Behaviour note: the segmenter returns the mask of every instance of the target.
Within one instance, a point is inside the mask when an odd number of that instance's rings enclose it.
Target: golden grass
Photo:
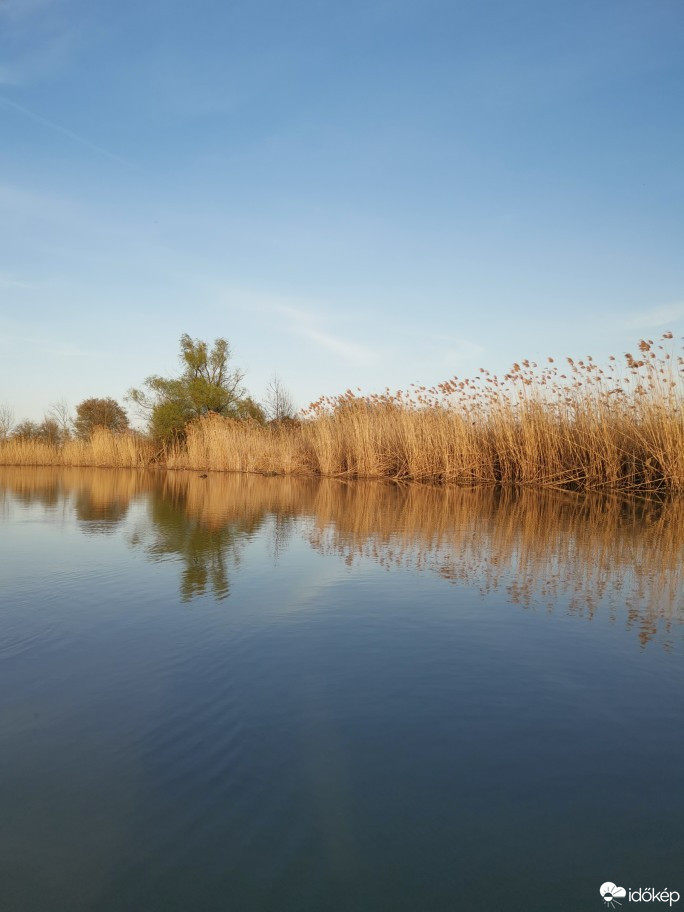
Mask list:
[[[410,390],[360,396],[352,392],[314,402],[303,414],[302,421],[267,426],[210,415],[189,425],[185,442],[167,451],[160,463],[169,468],[291,475],[304,474],[350,478],[381,478],[437,484],[525,486],[646,493],[684,490],[684,418],[682,394],[684,359],[673,350],[672,333],[665,333],[659,341],[640,340],[638,358],[628,353],[622,370],[613,358],[602,368],[590,357],[576,362],[569,358],[561,371],[550,357],[543,367],[525,360],[500,379],[482,368],[475,379],[452,378],[431,389],[413,386]],[[0,464],[31,464],[143,466],[154,459],[151,445],[135,435],[121,437],[101,432],[90,443],[69,442],[62,448],[10,440],[0,446]]]
[[[143,467],[152,463],[155,451],[152,443],[143,436],[133,433],[114,433],[103,428],[97,428],[89,440],[71,439],[61,445],[32,439],[10,438],[0,443],[0,465],[29,466],[81,466],[122,468]]]

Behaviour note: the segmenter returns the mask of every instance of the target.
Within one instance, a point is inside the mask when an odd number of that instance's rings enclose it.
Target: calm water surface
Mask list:
[[[252,912],[516,910],[600,910],[602,882],[684,890],[684,587],[684,503],[627,503],[597,498],[410,488],[239,476],[164,475],[92,470],[3,469],[0,479],[0,903],[11,912]]]

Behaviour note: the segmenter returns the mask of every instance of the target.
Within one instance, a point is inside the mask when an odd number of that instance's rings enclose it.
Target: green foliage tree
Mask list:
[[[232,416],[241,420],[251,420],[262,424],[266,423],[267,417],[263,407],[250,396],[246,396],[237,403],[233,411]]]
[[[154,374],[145,380],[142,389],[130,389],[128,396],[148,419],[151,431],[156,438],[167,441],[183,437],[187,423],[209,412],[235,418],[257,417],[261,408],[247,396],[242,384],[244,372],[231,365],[231,353],[229,343],[223,338],[216,339],[211,349],[205,341],[192,339],[187,333],[180,337],[180,359],[182,370],[180,376],[167,378]]]
[[[113,399],[92,397],[81,402],[76,408],[76,418],[74,422],[74,429],[78,437],[84,439],[89,438],[96,427],[102,427],[117,432],[126,431],[129,426],[128,416],[122,406]]]
[[[161,399],[152,407],[149,417],[149,424],[152,435],[155,439],[168,441],[183,436],[185,425],[192,417],[189,413],[182,399],[171,399],[165,400]]]

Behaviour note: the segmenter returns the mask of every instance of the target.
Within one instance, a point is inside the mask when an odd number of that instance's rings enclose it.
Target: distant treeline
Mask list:
[[[294,420],[295,410],[291,397],[275,375],[270,382],[264,403],[259,403],[250,396],[243,385],[244,372],[232,366],[230,346],[224,338],[216,339],[211,349],[207,343],[184,334],[180,340],[181,371],[177,376],[165,378],[155,374],[147,378],[140,389],[129,389],[127,400],[145,421],[145,436],[160,444],[176,443],[184,439],[188,425],[198,418],[209,414],[265,424],[269,421]],[[112,398],[92,397],[79,402],[73,416],[67,403],[60,401],[50,406],[41,422],[25,420],[16,425],[12,408],[8,404],[0,405],[0,440],[28,441],[62,446],[73,441],[88,442],[95,431],[107,430],[115,434],[130,432],[129,416],[123,405]]]
[[[242,373],[228,369],[229,350],[225,340],[217,340],[212,349],[183,335],[181,343],[184,372],[176,379],[149,377],[142,391],[132,390],[129,396],[148,416],[148,430],[144,434],[102,422],[78,425],[79,411],[71,434],[53,438],[11,433],[0,447],[0,463],[135,466],[155,464],[169,468],[284,474],[308,474],[353,478],[381,478],[437,484],[512,485],[646,493],[684,491],[684,421],[682,387],[684,360],[669,331],[658,340],[640,339],[636,356],[629,352],[620,363],[613,357],[602,367],[590,357],[576,361],[568,357],[561,368],[550,357],[543,366],[523,360],[501,378],[482,368],[476,378],[452,378],[432,388],[412,386],[410,390],[359,396],[350,390],[335,398],[322,398],[296,416],[289,397],[276,380],[267,403],[259,406],[241,387]]]

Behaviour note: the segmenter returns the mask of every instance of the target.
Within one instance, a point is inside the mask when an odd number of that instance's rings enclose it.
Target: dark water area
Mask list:
[[[16,912],[226,912],[522,910],[600,910],[600,884],[684,891],[684,502],[635,502],[567,494],[426,489],[333,481],[95,470],[0,469],[0,907]]]

